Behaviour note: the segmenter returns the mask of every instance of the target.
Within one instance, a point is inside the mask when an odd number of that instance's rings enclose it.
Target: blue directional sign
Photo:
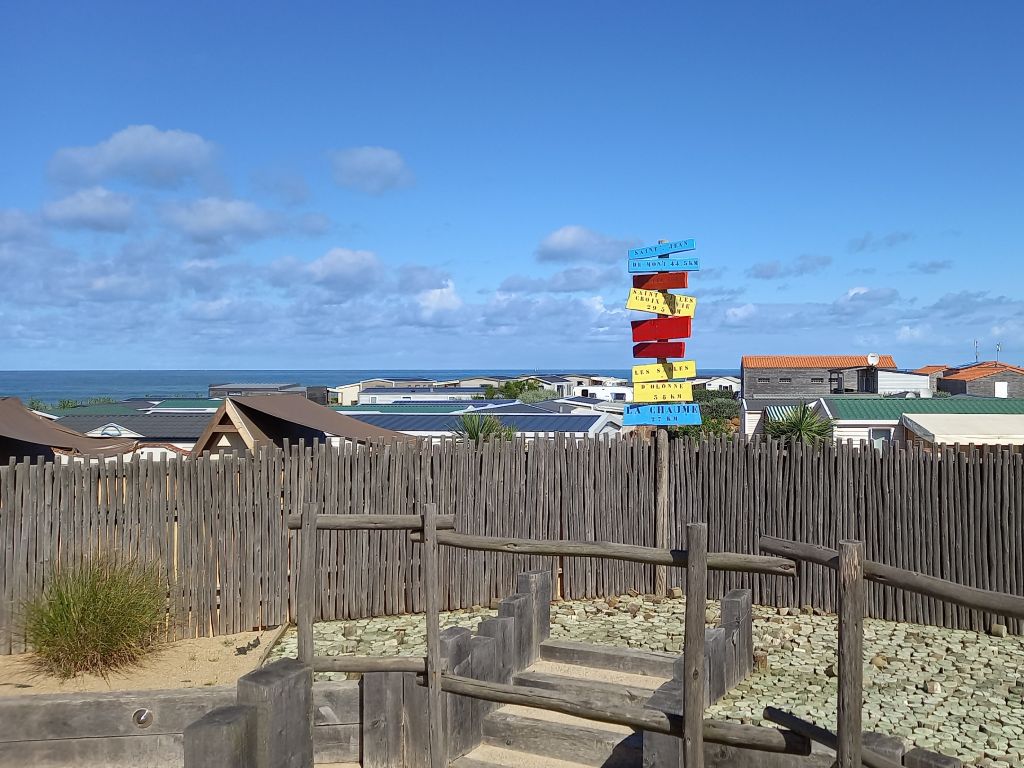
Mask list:
[[[649,257],[661,256],[684,251],[691,251],[696,249],[695,239],[687,239],[683,240],[663,243],[628,250],[627,258],[631,259]]]
[[[641,258],[632,258],[628,260],[628,273],[646,273],[664,271],[668,272],[699,271],[700,267],[699,257],[645,257]]]
[[[623,426],[639,426],[643,425],[662,426],[679,426],[698,425],[702,424],[699,406],[693,403],[678,403],[674,404],[626,405],[624,410],[623,421]]]

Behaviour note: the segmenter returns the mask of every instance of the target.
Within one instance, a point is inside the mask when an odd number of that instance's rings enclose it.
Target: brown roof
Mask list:
[[[38,415],[25,408],[19,398],[0,398],[0,440],[23,443],[82,456],[99,457],[131,452],[136,446],[136,440],[121,438],[100,438],[87,436]]]
[[[744,368],[758,369],[767,368],[799,368],[832,369],[862,367],[868,366],[867,355],[744,355],[741,362]],[[897,368],[896,363],[891,355],[881,355],[877,368]]]
[[[960,370],[952,374],[944,376],[944,379],[969,382],[982,378],[1003,373],[1010,372],[1024,375],[1024,368],[994,361],[980,363]]]
[[[946,365],[926,365],[912,371],[912,372],[916,374],[929,375],[947,370],[950,367]]]
[[[273,394],[230,397],[226,398],[210,421],[205,432],[194,445],[193,454],[198,455],[205,451],[223,450],[214,447],[217,442],[217,435],[224,432],[225,418],[234,426],[230,431],[239,433],[249,449],[253,449],[260,445],[280,444],[286,439],[295,442],[301,439],[312,441],[322,439],[324,434],[351,440],[365,440],[381,439],[414,441],[418,439],[405,434],[373,426],[315,403],[298,394]]]

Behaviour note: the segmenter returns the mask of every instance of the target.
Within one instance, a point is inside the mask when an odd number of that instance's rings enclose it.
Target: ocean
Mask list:
[[[233,383],[295,383],[312,386],[320,385],[333,386],[379,377],[425,377],[439,380],[491,374],[511,375],[551,373],[547,370],[513,369],[377,370],[105,370],[0,371],[0,396],[15,396],[27,401],[34,398],[53,404],[62,399],[83,400],[95,397],[110,397],[118,400],[133,397],[206,397],[210,384]],[[587,369],[581,372],[629,378],[630,372],[626,369]],[[698,375],[738,375],[738,371],[726,369],[698,369]]]

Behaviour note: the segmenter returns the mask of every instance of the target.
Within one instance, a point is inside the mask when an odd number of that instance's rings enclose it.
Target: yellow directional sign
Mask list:
[[[695,361],[685,360],[676,362],[658,363],[632,366],[632,379],[633,383],[642,382],[656,382],[674,379],[692,378],[696,376],[696,368]]]
[[[660,291],[631,288],[626,305],[627,309],[651,312],[658,314],[685,317],[694,317],[697,298],[678,294],[672,294]]]
[[[692,385],[688,382],[658,382],[656,383],[635,383],[633,387],[633,402],[638,403],[681,402],[692,402]]]

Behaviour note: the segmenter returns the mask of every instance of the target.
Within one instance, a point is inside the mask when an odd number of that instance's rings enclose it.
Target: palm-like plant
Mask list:
[[[765,427],[766,432],[770,437],[785,439],[795,439],[808,444],[831,440],[834,423],[833,420],[820,416],[812,410],[806,403],[802,403],[781,419],[768,421]]]
[[[509,440],[513,438],[517,431],[515,427],[502,425],[501,421],[494,416],[475,413],[465,413],[458,416],[457,423],[453,430],[454,434],[459,437],[476,442],[492,438]]]

